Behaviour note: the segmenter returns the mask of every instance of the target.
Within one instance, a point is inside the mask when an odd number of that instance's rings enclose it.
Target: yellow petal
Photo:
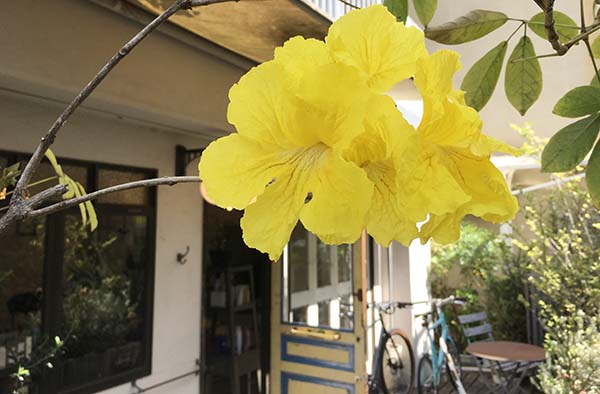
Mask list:
[[[432,96],[436,97],[447,96],[453,91],[453,74],[461,68],[460,60],[460,56],[457,52],[450,50],[440,50],[428,56],[420,57],[417,62],[414,83],[422,96]]]
[[[304,204],[306,196],[306,183],[301,172],[293,172],[285,177],[279,178],[267,187],[263,194],[259,196],[255,202],[247,207],[241,222],[244,242],[249,246],[268,254],[272,261],[278,260],[298,220],[300,211]]]
[[[380,96],[372,100],[365,123],[365,132],[355,139],[350,149],[346,151],[345,157],[352,161],[364,169],[370,181],[374,183],[374,193],[367,220],[367,230],[380,245],[388,245],[393,239],[407,245],[418,235],[415,222],[411,220],[405,205],[405,189],[398,184],[399,176],[399,158],[404,155],[404,151],[408,146],[409,137],[414,134],[414,130],[402,116],[389,96]]]
[[[440,215],[453,212],[472,198],[466,193],[449,168],[456,164],[448,160],[438,148],[427,147],[427,143],[419,142],[414,142],[413,148],[407,150],[404,157],[403,166],[400,172],[402,178],[400,182],[406,189],[407,206],[414,219],[418,221],[424,220],[428,213]]]
[[[289,75],[290,82],[296,86],[300,81],[306,72],[315,68],[332,62],[333,60],[329,51],[324,42],[316,39],[306,39],[300,36],[290,38],[283,46],[275,49],[274,62],[283,66]]]
[[[455,72],[460,68],[459,56],[455,51],[443,50],[418,60],[415,78],[415,84],[423,97],[424,107],[424,114],[418,129],[420,135],[428,141],[440,145],[459,147],[467,147],[476,142],[480,135],[482,124],[480,117],[475,110],[464,103],[463,92],[453,90],[452,79]]]
[[[498,223],[512,219],[518,210],[518,204],[516,198],[511,193],[502,174],[487,158],[474,157],[463,152],[455,157],[456,163],[454,170],[458,173],[454,176],[463,180],[461,187],[471,196],[471,200],[460,207],[455,212],[442,215],[432,215],[430,219],[421,229],[421,241],[426,242],[431,236],[436,242],[449,243],[456,241],[460,234],[460,224],[465,215],[471,215],[480,217],[489,222]]]
[[[230,102],[227,115],[230,123],[234,125],[241,135],[269,144],[287,148],[312,145],[317,141],[312,133],[299,132],[296,114],[297,105],[294,94],[289,88],[289,75],[283,66],[271,61],[255,67],[242,77],[239,82],[231,88],[229,94]]]
[[[477,142],[470,146],[470,150],[474,155],[482,157],[488,156],[493,152],[500,152],[508,154],[514,156],[519,156],[523,153],[521,149],[515,148],[508,144],[483,134],[481,134]]]
[[[375,5],[363,9],[351,11],[330,26],[326,42],[336,60],[358,69],[371,88],[378,92],[388,92],[393,85],[415,74],[415,63],[419,57],[426,55],[423,33],[414,27],[405,27],[403,23],[397,22],[395,17],[383,5]]]
[[[322,156],[323,164],[316,169],[308,184],[308,189],[312,196],[301,212],[300,218],[305,228],[317,235],[321,240],[327,243],[353,243],[358,239],[365,226],[366,215],[370,205],[373,191],[373,184],[368,179],[364,171],[354,164],[344,160],[330,150],[326,155]]]
[[[273,147],[261,144],[239,134],[235,133],[212,142],[203,153],[199,165],[199,174],[203,181],[208,196],[219,206],[224,208],[231,207],[238,209],[244,209],[252,199],[263,192],[267,183],[278,175],[278,167],[272,164],[277,163]]]
[[[354,137],[360,134],[364,129],[362,122],[366,112],[367,104],[373,95],[366,85],[357,76],[356,69],[340,64],[328,64],[306,72],[296,92],[298,98],[296,118],[299,133],[312,134],[320,141],[328,146],[342,149],[350,143]]]

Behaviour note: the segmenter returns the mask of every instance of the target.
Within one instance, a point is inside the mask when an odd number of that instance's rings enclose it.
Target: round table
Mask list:
[[[492,393],[516,393],[519,389],[520,385],[528,370],[546,358],[544,349],[538,346],[523,343],[507,341],[481,341],[469,344],[466,350],[469,353],[481,359],[485,359],[490,361],[494,367],[505,379],[500,390],[489,388]],[[480,370],[480,376],[484,378],[481,364],[477,363]]]
[[[542,361],[546,358],[544,349],[538,346],[524,343],[505,341],[483,341],[471,343],[467,348],[467,352],[477,357],[500,362],[510,361],[531,362],[537,362]]]

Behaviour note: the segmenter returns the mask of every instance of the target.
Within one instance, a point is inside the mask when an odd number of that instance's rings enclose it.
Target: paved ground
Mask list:
[[[466,389],[467,394],[484,394],[491,392],[488,390],[477,372],[463,372],[462,382]],[[538,392],[535,388],[532,388],[528,382],[523,382],[521,392],[518,394],[534,394]],[[440,394],[456,394],[456,392],[451,385],[448,385],[441,390]]]

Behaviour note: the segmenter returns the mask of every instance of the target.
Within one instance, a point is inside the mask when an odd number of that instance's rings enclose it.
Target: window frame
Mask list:
[[[157,216],[157,187],[148,187],[149,199],[145,205],[101,203],[96,202],[94,206],[99,216],[103,213],[114,213],[128,216],[143,215],[148,221],[146,240],[148,245],[144,294],[144,320],[143,361],[139,366],[124,372],[90,381],[73,387],[59,388],[59,383],[53,371],[45,371],[40,389],[41,394],[89,394],[104,390],[139,379],[152,373],[152,360],[156,250]],[[43,299],[41,309],[42,322],[41,329],[44,334],[53,337],[59,333],[62,320],[62,308],[63,298],[62,293],[64,258],[64,226],[67,213],[72,212],[78,215],[78,207],[46,216],[46,232],[42,272]],[[58,157],[58,162],[62,165],[84,166],[87,170],[85,189],[89,192],[97,190],[99,171],[106,169],[141,173],[147,178],[154,178],[158,176],[158,169]],[[9,163],[28,159],[30,154],[19,152],[0,150],[0,156],[7,157]]]

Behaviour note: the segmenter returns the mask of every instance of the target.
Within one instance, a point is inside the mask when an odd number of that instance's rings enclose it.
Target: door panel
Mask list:
[[[280,261],[272,266],[271,373],[271,392],[275,394],[313,394],[318,393],[351,394],[364,392],[365,379],[363,309],[356,295],[361,285],[362,244],[334,246],[324,244],[299,225],[294,231]]]

